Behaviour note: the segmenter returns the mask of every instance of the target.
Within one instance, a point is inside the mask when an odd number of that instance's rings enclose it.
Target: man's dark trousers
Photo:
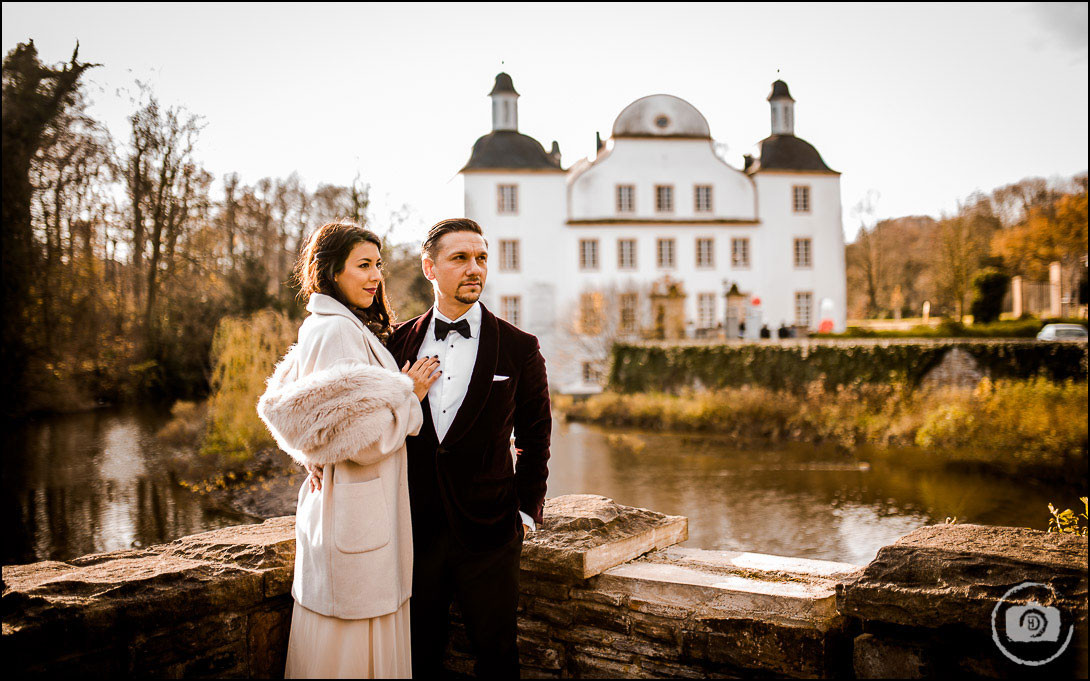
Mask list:
[[[443,519],[436,519],[436,528],[426,536],[414,537],[413,589],[410,608],[413,677],[421,679],[442,677],[446,646],[449,639],[449,613],[452,600],[457,603],[474,654],[477,660],[475,669],[477,678],[519,678],[519,661],[516,641],[519,567],[522,544],[522,531],[509,543],[496,549],[472,552],[460,544]]]

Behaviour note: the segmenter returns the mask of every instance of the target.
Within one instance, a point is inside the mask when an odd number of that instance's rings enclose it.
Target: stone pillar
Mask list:
[[[1049,313],[1051,318],[1059,318],[1063,316],[1062,275],[1061,262],[1055,261],[1050,263],[1049,268]]]
[[[1023,315],[1024,311],[1023,307],[1024,303],[1023,294],[1023,278],[1019,274],[1011,278],[1012,313],[1015,319],[1019,318]]]
[[[739,310],[734,306],[728,304],[726,309],[725,326],[725,335],[727,340],[735,340],[739,337],[740,321]]]
[[[750,305],[746,307],[745,318],[745,325],[746,323],[745,338],[748,340],[758,340],[760,336],[760,328],[763,322],[761,310],[758,305]]]

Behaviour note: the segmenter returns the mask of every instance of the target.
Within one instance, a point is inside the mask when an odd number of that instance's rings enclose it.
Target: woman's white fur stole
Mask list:
[[[357,361],[343,361],[295,380],[287,378],[295,373],[298,357],[293,346],[268,380],[266,390],[258,402],[258,414],[270,430],[278,446],[300,464],[326,465],[353,458],[358,453],[375,444],[394,419],[394,412],[403,405],[413,390],[413,382],[407,375]]]

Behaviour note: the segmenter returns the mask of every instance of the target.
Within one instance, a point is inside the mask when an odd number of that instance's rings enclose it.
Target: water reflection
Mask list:
[[[1072,505],[1082,493],[1078,488],[939,471],[918,471],[874,461],[865,471],[853,457],[809,447],[766,451],[741,451],[707,438],[607,430],[555,420],[548,494],[593,493],[611,497],[621,503],[690,517],[690,538],[685,545],[713,549],[738,550],[865,564],[878,549],[917,527],[956,516],[963,522],[1047,529],[1047,502]],[[168,416],[160,410],[128,408],[46,418],[15,428],[3,462],[3,511],[8,528],[3,555],[4,564],[59,559],[153,544],[218,527],[252,521],[247,517],[205,507],[200,497],[172,483],[169,456],[153,437]]]
[[[205,507],[199,497],[173,483],[167,455],[153,438],[168,416],[159,409],[128,409],[98,411],[38,419],[15,428],[3,463],[4,513],[9,529],[3,550],[3,564],[23,563],[46,559],[62,560],[86,554],[144,546],[227,525],[249,521],[243,516]]]
[[[1078,488],[936,471],[919,472],[878,462],[861,466],[850,456],[808,447],[769,451],[738,451],[709,439],[657,434],[622,435],[590,426],[559,423],[554,427],[548,496],[572,493],[595,493],[614,498],[617,502],[686,516],[691,520],[689,546],[712,549],[738,550],[866,564],[878,549],[917,527],[955,516],[962,522],[1047,529],[1047,503],[1077,500]]]

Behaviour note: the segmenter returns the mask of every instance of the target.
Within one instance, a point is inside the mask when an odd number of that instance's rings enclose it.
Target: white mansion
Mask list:
[[[839,173],[828,168],[815,148],[794,135],[794,102],[784,81],[775,81],[770,95],[772,134],[759,143],[759,157],[746,156],[742,170],[725,163],[718,155],[705,117],[687,101],[665,94],[646,96],[628,105],[615,120],[610,140],[599,143],[597,155],[563,169],[556,141],[548,153],[537,140],[518,132],[517,94],[509,75],[500,73],[492,90],[492,132],[478,139],[462,172],[466,216],[482,224],[492,252],[484,303],[498,315],[538,336],[549,367],[551,383],[562,391],[593,390],[614,340],[757,337],[765,324],[774,336],[781,325],[812,329],[844,328],[846,287]]]

